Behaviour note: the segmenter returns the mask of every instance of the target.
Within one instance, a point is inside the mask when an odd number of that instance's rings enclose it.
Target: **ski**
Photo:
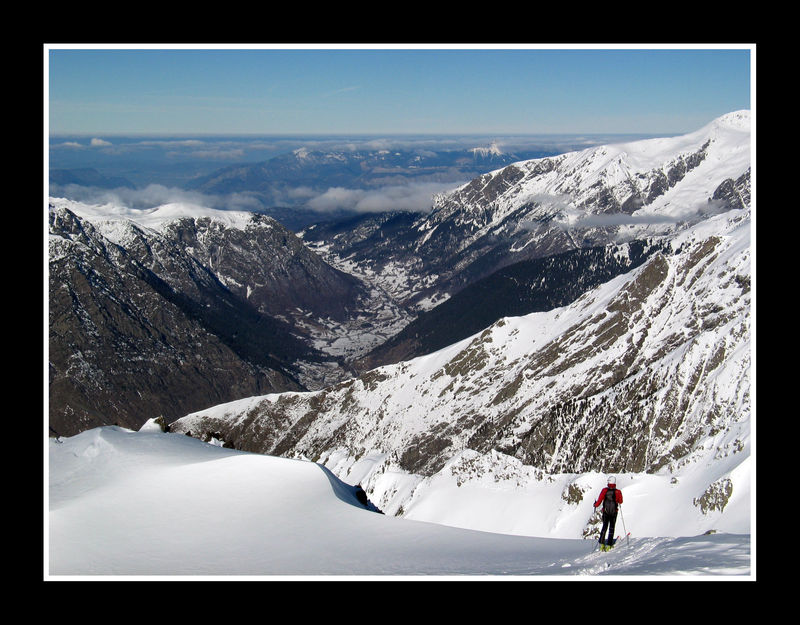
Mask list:
[[[606,552],[611,551],[623,535],[617,535],[614,540],[614,544],[610,545],[598,543],[593,551],[597,551]],[[627,541],[630,535],[629,531],[625,536]],[[627,544],[629,545],[629,541]]]
[[[621,539],[622,535],[617,535],[615,539],[613,545],[607,545],[599,542],[596,542],[594,547],[591,553],[600,552],[606,552],[611,551],[620,539]],[[630,532],[627,532],[625,535],[627,546],[629,546],[629,542]]]

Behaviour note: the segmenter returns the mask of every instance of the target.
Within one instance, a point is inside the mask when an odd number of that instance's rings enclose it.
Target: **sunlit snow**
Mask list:
[[[594,540],[535,538],[461,529],[378,514],[361,507],[349,486],[319,464],[225,449],[183,435],[164,433],[150,421],[138,433],[111,425],[67,438],[49,440],[49,509],[46,539],[46,565],[50,578],[72,578],[172,576],[198,578],[233,576],[277,578],[433,578],[584,578],[588,576],[719,576],[746,579],[752,574],[750,536],[720,533],[678,538],[636,536],[621,540],[611,553],[593,552]],[[639,523],[633,510],[625,518],[632,529]]]

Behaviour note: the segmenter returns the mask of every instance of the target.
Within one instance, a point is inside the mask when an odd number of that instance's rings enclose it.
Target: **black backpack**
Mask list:
[[[603,512],[609,515],[613,515],[617,513],[616,489],[608,489],[606,492],[603,503]]]

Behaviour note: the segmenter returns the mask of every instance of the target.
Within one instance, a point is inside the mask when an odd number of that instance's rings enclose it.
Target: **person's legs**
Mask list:
[[[600,534],[599,541],[601,545],[605,544],[605,538],[606,532],[609,526],[609,517],[604,511],[602,514],[602,528]]]
[[[615,514],[609,517],[609,531],[607,541],[608,546],[613,546],[615,542],[615,526],[617,515]]]

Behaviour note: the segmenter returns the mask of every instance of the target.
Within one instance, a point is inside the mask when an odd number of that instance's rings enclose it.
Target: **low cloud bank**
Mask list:
[[[340,210],[350,210],[360,212],[378,212],[399,211],[428,212],[432,209],[434,195],[453,188],[462,183],[416,183],[383,187],[374,190],[350,189],[339,187],[333,187],[321,194],[308,200],[306,204],[309,208],[321,212],[326,212]]]
[[[152,184],[140,189],[118,188],[112,190],[76,185],[50,185],[50,195],[64,197],[87,204],[103,205],[107,204],[123,206],[134,209],[147,209],[171,203],[191,204],[221,210],[256,211],[264,207],[259,199],[249,194],[237,193],[222,195],[213,195],[179,189],[156,184]]]
[[[730,210],[724,202],[710,201],[709,202],[688,207],[682,210],[669,214],[660,213],[638,214],[617,213],[603,214],[587,214],[570,217],[557,223],[566,229],[621,226],[633,225],[665,225],[683,223],[706,218]]]
[[[723,201],[711,201],[686,207],[669,213],[644,213],[632,214],[619,212],[593,214],[577,208],[569,195],[539,195],[529,198],[530,202],[546,207],[553,218],[546,223],[566,230],[622,226],[651,225],[666,225],[682,223],[705,218],[727,211],[730,207]],[[541,221],[530,220],[520,222],[520,227],[531,230],[541,227]]]
[[[322,213],[342,211],[351,211],[373,213],[396,211],[429,212],[432,208],[434,195],[453,188],[463,183],[424,182],[389,186],[369,190],[332,187],[324,191],[306,187],[276,190],[268,197],[248,193],[210,194],[153,184],[139,189],[122,188],[106,189],[76,185],[50,185],[50,196],[63,197],[87,204],[102,205],[108,204],[125,206],[134,209],[147,209],[171,203],[184,203],[222,210],[261,211],[271,206],[295,206],[309,209]]]

